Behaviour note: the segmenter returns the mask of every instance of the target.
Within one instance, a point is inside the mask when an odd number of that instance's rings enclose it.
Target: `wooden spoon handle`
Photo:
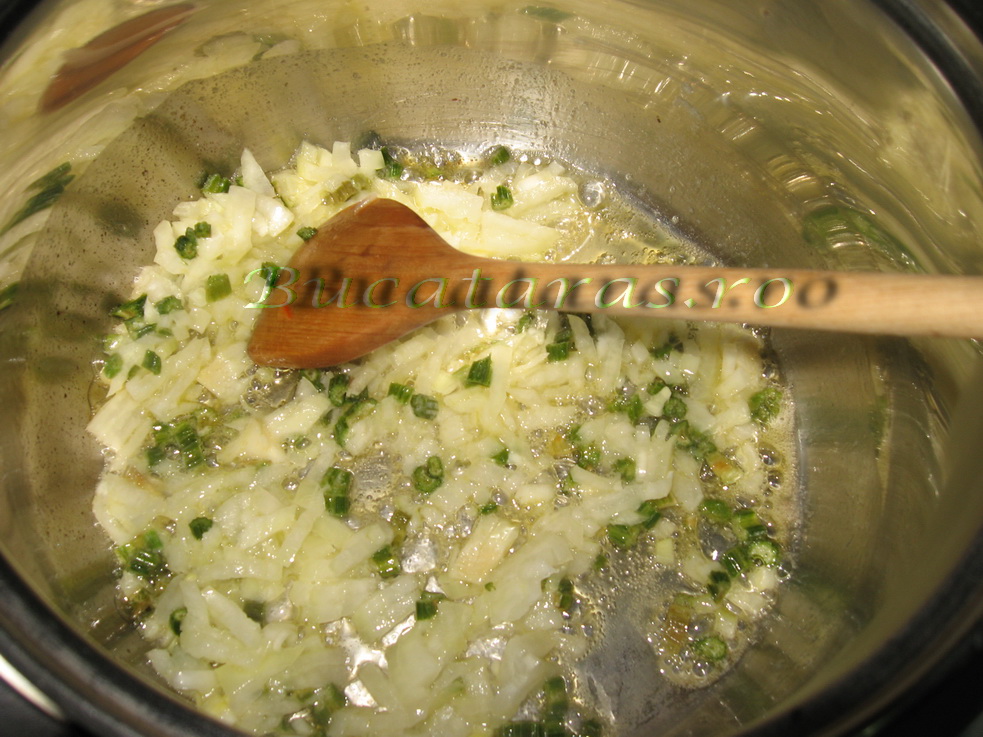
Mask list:
[[[486,306],[508,306],[636,316],[650,316],[877,334],[983,338],[983,277],[865,272],[833,272],[797,269],[646,265],[521,264],[482,259],[473,261],[474,269],[468,278],[490,279],[485,284]]]

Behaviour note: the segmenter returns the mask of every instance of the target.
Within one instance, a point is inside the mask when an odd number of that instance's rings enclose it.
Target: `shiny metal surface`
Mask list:
[[[205,168],[232,170],[244,145],[267,167],[281,166],[301,140],[356,139],[370,129],[398,141],[432,141],[478,149],[495,141],[554,154],[610,181],[729,264],[980,273],[983,262],[983,147],[949,87],[908,38],[873,5],[859,2],[562,2],[547,9],[522,3],[306,2],[209,3],[132,64],[57,114],[39,119],[27,103],[6,107],[8,135],[0,146],[0,223],[20,206],[24,184],[67,157],[80,174],[43,222],[27,223],[0,239],[1,276],[22,273],[16,302],[0,314],[0,401],[9,428],[0,435],[0,541],[13,604],[0,611],[0,623],[20,646],[13,659],[36,670],[69,712],[96,720],[104,734],[180,734],[197,727],[194,715],[160,692],[141,660],[143,644],[114,606],[111,551],[90,514],[91,492],[101,464],[99,450],[85,433],[98,337],[109,328],[108,308],[127,294],[134,270],[151,257],[151,230],[179,201],[195,196],[196,179]],[[632,621],[612,622],[586,665],[625,735],[838,734],[869,719],[919,677],[981,615],[983,506],[978,348],[968,342],[873,339],[775,332],[772,344],[795,393],[799,479],[803,516],[794,575],[760,641],[730,675],[705,690],[682,692],[665,685]],[[227,39],[268,34],[299,42],[284,56],[237,60]],[[216,74],[192,80],[195,54]],[[980,64],[980,48],[960,37],[965,53]],[[64,7],[52,3],[39,29]],[[70,692],[80,690],[89,704],[81,708]],[[40,602],[51,611],[31,617]]]

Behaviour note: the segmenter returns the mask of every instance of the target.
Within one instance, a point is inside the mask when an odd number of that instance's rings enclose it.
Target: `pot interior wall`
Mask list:
[[[242,148],[248,146],[267,169],[281,167],[301,141],[357,140],[370,129],[399,142],[431,141],[478,150],[500,141],[527,150],[549,152],[613,183],[727,263],[937,270],[977,263],[980,233],[942,199],[962,196],[961,213],[981,212],[983,204],[929,173],[915,184],[898,178],[916,164],[903,146],[882,156],[867,115],[893,122],[899,95],[919,96],[924,105],[912,114],[945,137],[960,165],[978,170],[976,142],[961,133],[964,122],[944,111],[951,102],[923,63],[889,64],[903,43],[887,30],[864,50],[885,82],[853,113],[836,76],[843,63],[812,43],[799,50],[805,58],[792,74],[778,51],[762,52],[761,26],[721,10],[710,23],[729,27],[729,53],[711,57],[706,37],[678,64],[676,31],[695,32],[700,17],[683,22],[669,3],[655,56],[649,38],[623,38],[580,11],[567,28],[523,12],[453,21],[431,16],[407,16],[389,26],[389,41],[265,60],[215,78],[189,83],[131,126],[94,161],[53,210],[22,280],[20,302],[4,316],[2,397],[9,428],[0,441],[4,488],[0,516],[4,552],[45,599],[82,633],[140,670],[142,645],[113,602],[113,555],[90,514],[91,493],[101,468],[100,451],[86,434],[99,337],[110,329],[109,309],[127,296],[136,269],[152,259],[152,229],[180,201],[197,197],[196,183],[204,170],[234,171]],[[928,613],[923,608],[961,564],[983,521],[983,493],[971,494],[980,468],[970,448],[947,451],[945,427],[976,354],[965,343],[905,341],[785,332],[773,334],[774,349],[795,394],[798,477],[784,480],[804,489],[796,571],[757,647],[729,675],[708,689],[679,693],[662,684],[653,654],[632,621],[611,622],[585,667],[607,695],[625,734],[727,734],[775,715],[838,683],[864,661],[878,664],[863,671],[868,694],[888,689],[889,673],[923,657],[934,641],[909,636],[912,621],[955,632],[971,602],[949,597]],[[815,235],[816,212],[878,212],[871,230]],[[874,11],[844,10],[837,33],[845,43],[860,35]],[[800,107],[759,102],[750,91],[777,98],[786,84],[794,87]],[[829,111],[845,116],[816,130],[801,127]],[[734,81],[733,68],[751,70],[752,82]],[[802,78],[823,63],[830,77]],[[787,54],[794,38],[769,39]],[[958,484],[946,484],[947,469],[959,466]],[[786,7],[792,29],[803,20]]]

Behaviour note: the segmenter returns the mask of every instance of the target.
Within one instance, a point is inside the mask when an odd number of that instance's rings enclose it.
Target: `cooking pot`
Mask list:
[[[162,685],[144,661],[145,644],[115,603],[115,556],[91,514],[92,493],[101,468],[100,449],[86,433],[99,337],[110,329],[109,308],[127,296],[136,268],[152,259],[152,230],[180,201],[193,198],[201,170],[233,171],[244,146],[269,170],[283,165],[300,141],[352,140],[371,129],[392,140],[480,149],[492,142],[555,155],[586,170],[728,264],[976,274],[983,263],[983,48],[950,7],[930,0],[901,2],[551,0],[547,3],[416,0],[198,0],[179,7],[117,0],[41,3],[6,41],[0,78],[0,192],[0,401],[6,421],[0,436],[0,621],[4,654],[70,718],[101,735],[226,735],[233,730],[204,717]],[[983,610],[983,463],[977,450],[983,419],[980,347],[973,341],[888,339],[775,330],[770,337],[776,365],[793,390],[795,475],[780,482],[795,490],[800,513],[793,572],[757,642],[725,677],[702,689],[683,690],[664,682],[631,620],[613,621],[596,637],[586,667],[621,735],[845,735],[884,716],[972,632]],[[161,9],[152,24],[136,22],[138,53],[113,55],[126,44],[117,37],[65,57],[112,26]],[[74,78],[61,66],[66,59],[109,59],[103,74]],[[54,76],[62,86],[44,93]]]

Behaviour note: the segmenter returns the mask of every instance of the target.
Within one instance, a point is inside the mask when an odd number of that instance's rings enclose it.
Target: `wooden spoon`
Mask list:
[[[289,368],[327,367],[355,359],[455,310],[483,307],[514,307],[721,322],[879,334],[983,338],[983,277],[819,271],[799,269],[617,264],[526,263],[474,257],[451,247],[412,210],[394,200],[374,199],[359,202],[336,215],[297,251],[276,282],[256,304],[261,311],[248,347],[249,356],[258,364]]]

